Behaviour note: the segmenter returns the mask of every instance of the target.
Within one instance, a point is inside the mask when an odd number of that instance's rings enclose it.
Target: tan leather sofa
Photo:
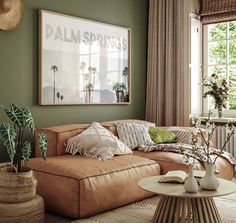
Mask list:
[[[180,154],[165,152],[154,152],[146,153],[135,150],[133,155],[118,156],[111,160],[102,161],[95,159],[77,155],[73,156],[65,154],[65,143],[69,138],[78,134],[90,126],[86,124],[74,124],[38,129],[36,135],[42,132],[47,134],[49,143],[48,144],[47,160],[44,162],[38,157],[41,155],[37,144],[36,147],[36,158],[32,158],[28,165],[33,168],[35,174],[38,180],[37,192],[44,198],[46,209],[66,216],[77,218],[82,218],[86,217],[139,200],[152,196],[152,194],[141,189],[137,186],[137,182],[142,178],[155,175],[163,174],[170,170],[179,169],[187,171],[187,166],[182,163],[182,157]],[[232,179],[233,175],[233,166],[227,161],[221,158],[217,162],[217,167],[220,171],[220,177],[227,179]],[[116,135],[115,121],[103,122],[101,124]],[[144,122],[140,120],[121,120],[128,122]],[[203,167],[199,166],[200,170]]]

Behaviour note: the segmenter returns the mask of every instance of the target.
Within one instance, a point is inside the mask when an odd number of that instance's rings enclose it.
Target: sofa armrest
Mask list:
[[[50,127],[37,129],[35,135],[36,139],[37,139],[39,134],[42,133],[46,134],[48,139],[47,154],[48,157],[53,156],[65,155],[65,143],[69,138],[74,136],[80,133],[88,127],[89,127],[89,124],[73,124],[71,125],[66,125]],[[36,140],[35,151],[35,157],[37,157],[41,156],[41,151],[37,140]]]

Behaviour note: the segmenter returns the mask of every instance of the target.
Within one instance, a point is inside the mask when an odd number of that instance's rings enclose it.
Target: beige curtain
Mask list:
[[[184,61],[183,37],[184,15],[183,8],[184,0],[150,0],[149,7],[148,53],[147,76],[147,88],[146,111],[146,120],[153,122],[160,126],[170,126],[175,125],[179,126],[184,125],[184,72],[183,59]]]
[[[199,15],[197,14],[199,14],[200,6],[200,0],[191,0],[190,4],[191,6],[191,13]]]

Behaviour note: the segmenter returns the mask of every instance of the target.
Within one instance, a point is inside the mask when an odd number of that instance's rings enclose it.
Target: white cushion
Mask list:
[[[93,122],[90,127],[89,127],[80,134],[70,138],[67,143],[66,152],[74,155],[77,153],[81,154],[86,156],[93,157],[104,160],[105,159],[110,159],[114,157],[114,155],[121,155],[130,154],[133,152],[132,151],[127,145],[122,142],[108,130],[96,122]]]
[[[146,122],[137,124],[138,123],[118,123],[120,122],[116,123],[117,132],[118,132],[119,139],[127,145],[132,149],[134,149],[140,146],[147,145],[152,145],[154,144],[150,136],[148,131],[149,127],[149,123]]]

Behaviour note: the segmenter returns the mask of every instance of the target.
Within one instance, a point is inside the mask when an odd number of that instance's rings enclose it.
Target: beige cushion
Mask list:
[[[98,158],[103,160],[105,159],[109,159],[114,157],[114,155],[120,155],[131,154],[132,152],[130,148],[125,144],[122,142],[108,130],[96,122],[93,122],[90,127],[89,127],[80,134],[73,137],[69,139],[67,143],[66,152],[70,153],[70,154],[74,155],[77,153],[87,156],[92,157]]]
[[[134,149],[140,146],[145,145],[152,145],[154,144],[149,134],[149,130],[148,132],[149,127],[149,123],[146,122],[142,123],[125,123],[119,122],[115,124],[117,125],[116,126],[119,138],[122,141],[132,149]]]

